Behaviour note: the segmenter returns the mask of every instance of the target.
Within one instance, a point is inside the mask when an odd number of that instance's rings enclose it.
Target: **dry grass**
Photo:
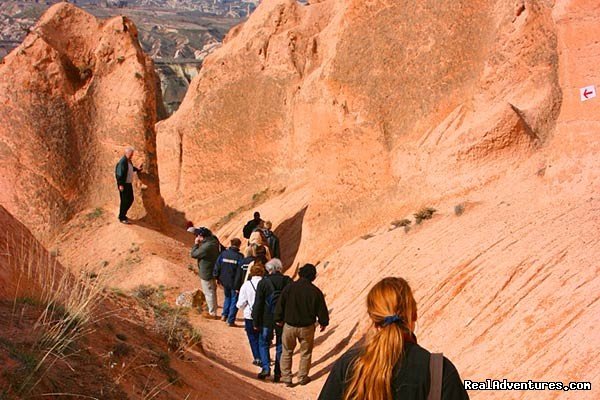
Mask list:
[[[169,350],[179,353],[200,343],[201,337],[200,333],[190,324],[188,316],[189,310],[178,307],[173,307],[165,300],[164,291],[162,287],[157,288],[146,285],[142,285],[134,289],[133,296],[139,299],[143,306],[150,308],[154,312],[155,325],[156,331],[167,340]]]
[[[429,207],[424,207],[414,214],[416,224],[420,224],[423,220],[427,220],[432,218],[434,213],[437,211],[435,208]]]
[[[74,351],[72,347],[75,342],[92,331],[91,325],[103,316],[97,316],[97,310],[103,295],[103,283],[100,277],[79,279],[62,269],[54,257],[32,238],[23,238],[19,240],[7,239],[6,250],[2,256],[6,257],[9,267],[16,280],[12,317],[10,323],[14,322],[17,304],[24,301],[40,305],[42,312],[32,329],[39,334],[32,348],[32,353],[40,355],[35,366],[22,381],[17,391],[22,395],[28,395],[40,381],[48,370],[59,360],[65,361]]]

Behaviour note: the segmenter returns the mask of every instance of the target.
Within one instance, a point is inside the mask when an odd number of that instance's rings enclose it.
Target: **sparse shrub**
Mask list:
[[[125,59],[125,57],[123,56],[118,56],[117,58],[117,62],[119,63],[123,63]]]
[[[431,207],[424,207],[416,213],[414,215],[416,224],[420,224],[423,220],[431,219],[433,215],[437,210]]]
[[[157,355],[157,365],[160,370],[165,373],[167,377],[167,381],[170,383],[175,383],[179,378],[177,371],[173,369],[170,365],[170,358],[168,353],[164,352],[159,352]]]
[[[454,206],[454,212],[456,216],[461,216],[464,212],[465,211],[465,207],[464,203],[460,203],[460,204]]]
[[[104,260],[100,262],[100,266],[103,268],[109,265],[109,261],[105,260]]]
[[[115,356],[120,357],[125,357],[131,353],[132,347],[129,345],[123,342],[117,342],[113,348],[112,352]]]
[[[400,220],[396,220],[392,222],[391,221],[391,225],[395,228],[404,227],[410,226],[412,223],[412,221],[408,219],[402,219]]]
[[[165,301],[164,290],[164,286],[157,288],[145,285],[141,285],[134,290],[134,296],[141,300],[142,304],[152,309],[154,313],[155,321],[155,327],[158,333],[166,339],[170,350],[178,352],[195,345],[200,342],[200,335],[191,324],[188,317],[189,310],[177,307],[173,307]]]
[[[42,376],[59,360],[64,360],[73,353],[77,341],[91,332],[95,319],[96,311],[101,301],[104,284],[98,276],[94,279],[78,278],[66,271],[60,269],[56,261],[57,249],[54,254],[46,252],[40,244],[33,239],[24,239],[22,244],[7,243],[6,248],[15,250],[3,253],[1,257],[6,257],[7,263],[12,270],[16,280],[20,282],[28,282],[35,290],[25,289],[19,293],[24,304],[37,304],[42,310],[33,328],[38,333],[35,342],[27,346],[35,357],[23,361],[35,365],[31,372],[19,378],[20,383],[16,389],[18,393],[26,397],[35,387],[39,381],[38,376]]]
[[[94,220],[99,218],[104,214],[104,210],[102,208],[98,207],[96,207],[93,211],[87,214],[86,216],[88,220]]]
[[[157,293],[157,289],[151,286],[147,285],[141,285],[139,286],[133,290],[133,296],[136,297],[141,300],[145,301],[149,301],[151,297]]]
[[[143,75],[139,72],[135,72],[135,77],[138,79],[142,79],[143,77]]]

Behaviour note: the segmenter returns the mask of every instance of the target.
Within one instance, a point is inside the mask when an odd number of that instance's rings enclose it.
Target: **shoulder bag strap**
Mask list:
[[[443,363],[443,353],[432,353],[430,356],[430,364],[429,368],[430,372],[430,388],[427,400],[441,400],[442,390]]]

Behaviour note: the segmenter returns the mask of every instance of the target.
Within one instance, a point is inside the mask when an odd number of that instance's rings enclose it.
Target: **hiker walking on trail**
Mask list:
[[[219,243],[217,239],[208,228],[201,227],[196,229],[194,232],[196,236],[194,245],[191,251],[191,257],[198,260],[198,266],[201,283],[201,287],[205,297],[208,308],[208,314],[203,314],[204,318],[217,319],[217,308],[216,285],[213,275],[213,270],[219,254]]]
[[[366,340],[361,346],[350,349],[337,360],[319,396],[320,400],[348,399],[357,400],[469,400],[468,395],[453,364],[441,354],[433,354],[418,345],[414,334],[417,317],[417,306],[410,287],[404,279],[390,277],[380,281],[369,291],[367,298],[367,312],[373,323],[373,328]]]
[[[134,201],[133,185],[132,185],[134,173],[141,172],[143,168],[143,164],[138,168],[133,165],[132,160],[134,153],[134,149],[131,147],[126,147],[124,155],[118,162],[115,168],[115,175],[120,197],[120,203],[118,219],[122,224],[129,224],[127,213]]]
[[[263,380],[270,375],[271,369],[270,347],[275,333],[276,353],[274,369],[274,382],[279,382],[281,377],[281,370],[280,366],[282,350],[282,327],[275,325],[274,320],[275,309],[281,293],[285,287],[292,283],[292,279],[282,274],[282,262],[275,258],[266,263],[266,269],[269,275],[262,279],[257,288],[256,299],[252,314],[254,327],[260,333],[259,340],[259,345],[262,370],[258,375],[258,379]]]
[[[255,261],[256,249],[253,250],[244,258],[240,262],[236,271],[234,286],[238,292],[239,291],[244,282],[248,279],[249,269],[250,271],[250,265]]]
[[[243,309],[245,325],[245,329],[248,339],[253,357],[253,365],[257,366],[261,366],[261,361],[259,345],[259,338],[260,332],[254,329],[252,314],[255,303],[257,288],[264,274],[264,268],[259,264],[255,264],[250,270],[249,274],[251,278],[243,284],[239,292],[238,300],[236,305],[238,309]]]
[[[273,258],[269,249],[268,245],[267,240],[262,230],[257,230],[252,233],[250,237],[248,246],[246,249],[246,256],[250,255],[253,250],[254,252],[256,248],[264,247],[264,254],[266,259],[265,262]]]
[[[271,256],[274,258],[280,259],[280,254],[279,239],[274,233],[271,229],[272,229],[272,222],[267,220],[264,224],[265,228],[263,232],[266,239],[266,243],[270,250]]]
[[[241,240],[237,238],[233,238],[230,242],[230,247],[222,252],[219,256],[215,264],[213,274],[217,281],[223,287],[224,295],[222,314],[221,321],[226,321],[229,326],[234,326],[238,309],[236,305],[237,301],[237,291],[235,285],[235,279],[239,264],[244,257],[239,249],[241,245]]]
[[[316,277],[316,267],[311,264],[305,264],[299,271],[299,280],[289,285],[282,291],[275,310],[275,320],[278,325],[283,327],[282,341],[283,345],[283,350],[281,362],[282,381],[288,386],[292,387],[292,356],[298,340],[300,344],[300,362],[298,374],[298,384],[307,385],[312,380],[309,376],[315,332],[315,325],[317,320],[322,333],[329,324],[329,314],[323,293],[312,283]]]
[[[243,235],[245,239],[250,239],[251,234],[256,230],[254,229],[261,227],[263,221],[259,212],[257,211],[258,212],[254,212],[254,214],[253,219],[248,221],[244,227],[243,230]]]

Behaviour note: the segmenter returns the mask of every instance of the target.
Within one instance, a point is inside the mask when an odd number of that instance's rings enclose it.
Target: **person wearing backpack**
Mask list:
[[[265,267],[269,275],[264,278],[259,284],[257,288],[256,299],[252,313],[252,317],[255,330],[260,331],[259,342],[259,347],[262,365],[262,369],[257,378],[263,380],[270,375],[270,346],[275,335],[276,351],[274,370],[274,382],[279,382],[281,377],[281,370],[280,365],[282,350],[282,328],[274,324],[274,315],[277,303],[284,288],[292,283],[292,279],[282,274],[282,262],[278,259],[274,258],[267,262]]]
[[[251,279],[243,283],[241,287],[236,305],[238,309],[243,309],[245,325],[245,329],[248,339],[253,357],[253,365],[258,366],[262,365],[260,356],[259,341],[260,332],[254,329],[252,317],[252,311],[255,303],[256,291],[259,284],[264,274],[264,267],[258,263],[252,266],[249,273]]]
[[[244,227],[243,230],[243,235],[245,239],[250,239],[250,237],[252,233],[256,228],[260,227],[263,222],[261,218],[260,214],[258,211],[254,212],[253,219],[248,221]]]
[[[267,220],[264,224],[265,228],[263,231],[266,240],[266,244],[267,244],[270,250],[272,257],[280,259],[280,254],[279,239],[274,233],[271,229],[272,229],[272,222]]]
[[[283,345],[283,350],[281,362],[282,380],[288,387],[292,387],[292,356],[297,343],[300,342],[300,360],[298,373],[299,385],[305,385],[312,381],[309,374],[314,343],[315,330],[317,321],[320,326],[320,331],[323,332],[329,324],[329,314],[323,293],[312,283],[316,278],[316,267],[312,264],[306,264],[299,269],[299,280],[289,285],[282,291],[276,307],[274,317],[276,324],[283,327],[282,341]]]
[[[417,317],[417,306],[410,287],[403,278],[388,277],[378,282],[367,294],[367,311],[372,323],[373,328],[363,343],[350,349],[336,361],[320,393],[319,400],[468,400],[469,397],[454,365],[440,354],[432,354],[417,344],[417,340],[414,334]]]
[[[215,264],[213,274],[219,284],[223,287],[224,295],[224,299],[221,320],[227,322],[229,326],[235,326],[235,321],[238,309],[236,305],[237,301],[237,291],[235,285],[235,279],[239,264],[244,257],[239,249],[241,245],[241,240],[237,238],[233,238],[230,242],[231,246],[220,254]]]

